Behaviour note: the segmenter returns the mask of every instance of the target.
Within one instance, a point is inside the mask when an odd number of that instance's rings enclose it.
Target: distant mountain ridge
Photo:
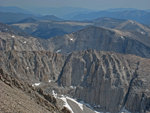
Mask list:
[[[71,16],[71,17],[76,14],[78,14],[82,12],[83,13],[88,13],[93,11],[94,10],[84,8],[72,7],[62,7],[58,8],[52,7],[40,7],[42,8],[38,7],[40,8],[32,8],[31,10],[36,13],[38,12],[40,15],[44,15],[42,14],[47,15],[56,15],[58,17],[65,19],[69,16]]]
[[[119,19],[125,19],[134,20],[141,23],[149,25],[150,23],[150,12],[149,12],[142,10],[130,10],[126,9],[128,10],[117,11],[119,10],[115,11],[117,10],[113,11],[115,10],[111,11],[107,10],[94,12],[85,14],[86,13],[79,14],[71,18],[73,20],[90,20],[95,19],[101,17],[107,17]]]
[[[85,27],[86,26],[90,25],[92,23],[87,23],[71,21],[64,21],[60,19],[57,18],[55,19],[59,21],[54,21],[53,18],[53,16],[51,20],[50,20],[49,16],[47,20],[38,20],[34,21],[32,17],[31,21],[30,18],[15,23],[11,25],[13,27],[21,30],[35,37],[42,38],[46,39],[49,38],[57,36],[63,36],[65,34],[71,33],[81,29]]]
[[[33,17],[33,15],[31,14],[15,13],[9,12],[0,12],[0,22],[5,23],[11,23],[16,22],[22,20],[26,18]]]
[[[49,20],[56,21],[60,21],[63,20],[55,16],[50,14],[48,15],[38,15],[34,13],[32,13],[23,9],[16,7],[1,7],[0,5],[0,22],[9,24],[11,23],[15,23],[23,20],[28,18],[32,18],[40,20]]]
[[[32,17],[27,17],[29,18],[26,18],[15,23],[33,23],[37,21],[36,19]]]
[[[91,25],[99,27],[104,27],[114,29],[131,32],[135,34],[137,33],[140,35],[150,36],[150,27],[149,27],[146,25],[144,25],[132,20],[120,19],[111,18],[105,17],[98,18],[90,21],[77,21],[63,20],[59,18],[55,18],[55,16],[50,17],[49,15],[47,20],[47,17],[42,19],[39,19],[43,17],[35,18],[27,18],[18,22],[12,24],[11,26],[19,29],[22,30],[27,33],[35,37],[42,38],[49,38],[57,36],[62,36],[69,33],[75,32],[84,28]],[[54,17],[55,21],[54,22],[53,18]],[[45,20],[43,19],[45,18]]]
[[[34,14],[30,11],[26,11],[28,10],[17,7],[13,6],[8,7],[4,6],[6,7],[3,6],[0,6],[0,12],[6,12],[15,13],[19,13],[30,14]]]
[[[26,18],[31,17],[33,17],[33,15],[39,16],[40,15],[36,13],[37,11],[42,15],[50,15],[48,16],[43,16],[45,17],[40,16],[41,19],[48,19],[60,21],[61,20],[60,18],[64,19],[65,20],[91,20],[102,17],[108,17],[112,18],[121,19],[133,20],[139,22],[143,24],[150,25],[150,11],[148,10],[143,10],[128,8],[120,8],[104,10],[98,11],[99,10],[95,11],[91,10],[82,8],[64,7],[60,8],[44,8],[30,9],[31,11],[35,13],[31,13],[31,12],[17,7],[0,7],[0,21],[6,23],[19,21]],[[58,16],[56,17],[52,16],[54,15]],[[12,13],[14,14],[11,14]],[[16,16],[13,16],[14,15]],[[10,20],[11,19],[13,20]]]
[[[62,21],[64,20],[53,15],[44,15],[46,16],[42,16],[36,17],[37,16],[28,17],[19,21],[15,22],[13,22],[13,24],[18,23],[16,24],[21,23],[34,23],[40,21]]]
[[[44,20],[48,20],[56,21],[60,21],[64,20],[53,15],[44,15],[46,16],[37,17],[37,19]]]

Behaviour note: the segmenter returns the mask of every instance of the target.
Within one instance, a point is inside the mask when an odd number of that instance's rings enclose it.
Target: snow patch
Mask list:
[[[125,69],[124,65],[123,67],[123,71]]]
[[[72,38],[69,39],[72,41],[74,41],[74,39]]]
[[[10,37],[15,38],[15,36],[13,35]]]
[[[17,50],[17,47],[15,46],[14,45],[14,49]]]
[[[26,67],[27,71],[29,68],[30,67]]]
[[[96,113],[102,113],[104,112],[93,111]],[[107,111],[106,113],[108,113]]]
[[[71,89],[76,89],[76,87],[74,86],[70,86]]]
[[[76,100],[69,97],[66,97],[67,99],[72,101],[78,105],[83,112],[83,104],[80,103],[76,101]]]
[[[56,99],[57,97],[57,92],[56,94],[54,90],[52,90],[52,94]]]
[[[93,107],[87,103],[86,103],[82,101],[79,102],[82,103],[84,105],[85,105],[91,109],[93,109]]]
[[[132,24],[136,23],[134,21],[130,20],[130,23]]]
[[[56,53],[60,53],[61,51],[61,49],[60,49],[56,51]]]
[[[25,41],[22,43],[26,44],[28,42]]]
[[[47,81],[50,83],[51,81],[52,80]]]
[[[66,97],[62,95],[62,97],[60,99],[64,101],[64,107],[68,108],[71,112],[72,113],[74,113],[72,109],[68,103]]]
[[[146,32],[142,32],[140,33],[144,35],[145,33]]]
[[[123,36],[119,37],[122,39],[125,39],[125,37]]]
[[[132,113],[130,112],[126,109],[125,108],[124,106],[123,109],[122,108],[121,113]]]
[[[95,105],[94,108],[100,108],[102,106],[98,105]]]
[[[101,112],[94,110],[94,108],[90,105],[89,104],[84,102],[85,101],[80,101],[80,104],[81,102],[84,106],[85,105],[91,109],[96,113],[104,113],[102,112]],[[100,107],[100,105],[95,105],[95,107]],[[105,112],[108,113],[110,112]]]
[[[147,89],[144,91],[149,92],[149,90]]]
[[[38,86],[42,83],[36,83],[32,84],[33,88],[35,86]]]

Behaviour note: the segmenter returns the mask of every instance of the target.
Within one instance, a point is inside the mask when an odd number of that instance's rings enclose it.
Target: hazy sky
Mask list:
[[[69,7],[67,6],[72,7],[78,7],[92,9],[101,9],[118,8],[129,8],[146,9],[150,9],[150,0],[0,0],[0,5],[3,6],[18,6],[26,9],[30,8],[34,7],[32,8],[43,7]]]

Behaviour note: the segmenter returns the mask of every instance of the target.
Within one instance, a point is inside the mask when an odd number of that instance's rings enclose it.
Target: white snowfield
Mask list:
[[[33,88],[35,86],[38,86],[42,83],[36,83],[32,84]]]
[[[64,106],[70,110],[72,112],[70,113],[74,113],[72,109],[68,103],[66,97],[62,95],[62,97],[60,99],[64,101]]]
[[[78,102],[74,99],[69,97],[66,97],[67,99],[72,101],[78,105],[83,112],[83,104]]]
[[[77,100],[70,97],[64,95],[58,96],[57,93],[56,94],[54,90],[52,90],[52,94],[55,98],[60,99],[64,102],[64,105],[63,106],[67,108],[69,108],[67,109],[71,111],[71,113],[75,113],[77,112],[73,111],[73,107],[72,109],[71,107],[67,101],[67,100],[71,101],[80,107],[78,108],[82,110],[80,111],[84,111],[82,112],[85,113],[84,105],[86,108],[86,106],[92,110],[94,111],[91,113],[95,112],[96,113],[105,113],[103,112],[95,111],[92,106],[87,103],[86,103],[82,101],[78,102]],[[132,113],[127,110],[128,109],[123,108],[119,113]],[[100,105],[95,105],[95,107],[100,107]],[[112,113],[110,112],[105,112],[108,113]]]
[[[104,113],[102,112],[94,111],[96,112],[94,113]],[[108,113],[107,111],[106,113]]]

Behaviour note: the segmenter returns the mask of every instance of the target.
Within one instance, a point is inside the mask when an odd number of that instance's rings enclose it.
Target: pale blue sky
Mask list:
[[[146,9],[150,9],[150,0],[0,0],[0,5],[3,6],[16,6],[21,7],[26,9],[30,8],[45,7],[69,7],[67,6],[72,7],[78,7],[92,9],[97,9],[101,10],[101,9],[118,8],[129,8]]]

